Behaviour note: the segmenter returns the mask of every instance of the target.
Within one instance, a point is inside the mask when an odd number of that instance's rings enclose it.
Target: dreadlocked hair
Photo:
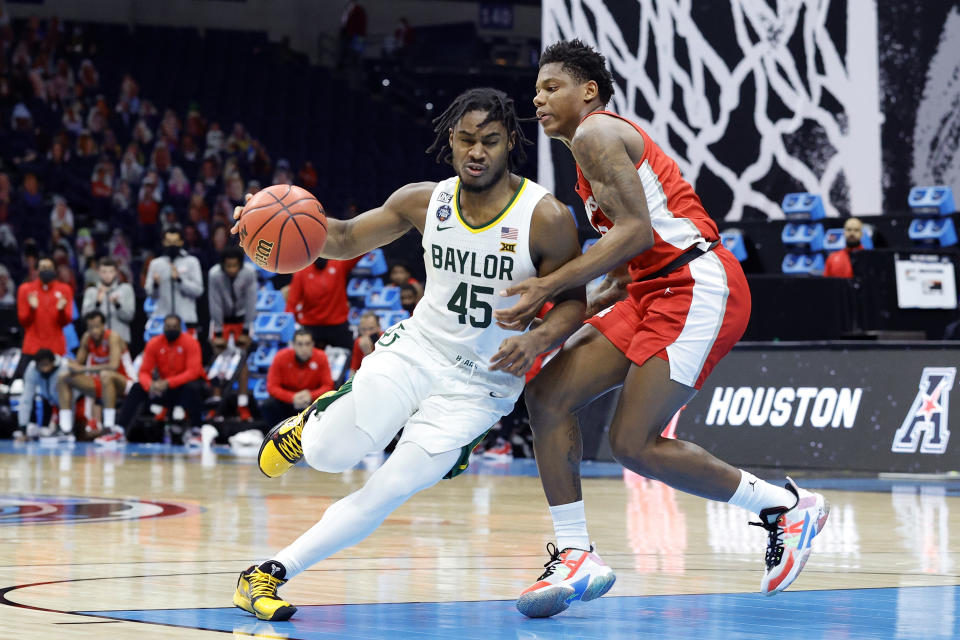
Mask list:
[[[578,39],[568,41],[560,41],[547,47],[542,54],[539,61],[539,67],[552,63],[561,63],[562,69],[582,83],[592,80],[598,85],[598,96],[604,105],[608,103],[615,91],[612,73],[607,69],[605,57]]]
[[[471,111],[487,111],[487,116],[480,126],[497,121],[503,123],[509,139],[513,139],[515,143],[508,156],[508,167],[510,171],[526,162],[526,154],[524,146],[532,144],[518,124],[521,120],[516,113],[514,101],[503,92],[493,88],[471,88],[457,96],[444,112],[432,120],[436,137],[425,153],[436,153],[436,162],[452,164],[452,150],[449,145],[449,132],[464,115]]]

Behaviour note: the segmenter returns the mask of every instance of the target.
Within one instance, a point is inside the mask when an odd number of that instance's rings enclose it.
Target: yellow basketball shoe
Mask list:
[[[279,423],[268,432],[263,441],[258,456],[259,468],[263,474],[270,478],[278,477],[296,465],[303,458],[302,439],[302,431],[307,419],[315,413],[321,413],[334,401],[352,391],[352,378],[335,391],[331,391],[321,396],[303,411]]]
[[[279,597],[276,590],[287,581],[282,578],[285,574],[285,567],[274,561],[268,561],[259,566],[253,565],[240,574],[233,599],[233,604],[238,607],[253,614],[261,620],[274,621],[284,621],[289,619],[298,609]]]

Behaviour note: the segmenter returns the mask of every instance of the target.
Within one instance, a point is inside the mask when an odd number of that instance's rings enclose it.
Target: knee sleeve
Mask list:
[[[372,450],[375,444],[371,437],[356,426],[355,406],[352,393],[335,400],[323,413],[311,415],[304,427],[301,437],[305,460],[313,468],[319,471],[334,473],[345,471],[356,465],[366,453]]]

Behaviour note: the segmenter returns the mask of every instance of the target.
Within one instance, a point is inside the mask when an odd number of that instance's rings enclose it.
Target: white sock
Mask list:
[[[72,410],[65,409],[61,409],[59,413],[59,426],[61,431],[68,434],[73,432],[73,414]]]
[[[793,507],[796,501],[796,496],[783,487],[779,487],[759,479],[751,473],[741,470],[741,477],[739,485],[733,496],[727,502],[745,509],[758,515],[764,509],[775,507]]]
[[[557,540],[557,547],[561,550],[571,547],[586,550],[591,548],[586,522],[584,502],[582,500],[572,503],[549,507]]]
[[[238,407],[247,407],[248,405],[248,395],[246,394],[241,394],[239,395],[238,396]]]
[[[430,454],[411,441],[399,445],[383,465],[370,477],[365,486],[328,507],[320,521],[291,544],[272,557],[286,569],[286,579],[290,579],[312,565],[349,546],[356,544],[372,533],[388,515],[416,493],[437,483],[455,464],[460,454],[459,449],[439,454]]]
[[[116,408],[103,408],[103,424],[104,428],[109,430],[113,428],[115,424],[116,412]]]

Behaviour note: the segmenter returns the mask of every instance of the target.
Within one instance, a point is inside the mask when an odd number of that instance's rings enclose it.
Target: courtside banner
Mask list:
[[[751,347],[735,349],[720,362],[697,395],[680,415],[676,437],[696,443],[729,463],[740,466],[772,466],[784,468],[934,473],[960,470],[960,435],[951,437],[951,428],[960,430],[960,345],[952,348],[862,347],[809,349],[778,348],[760,351]]]

